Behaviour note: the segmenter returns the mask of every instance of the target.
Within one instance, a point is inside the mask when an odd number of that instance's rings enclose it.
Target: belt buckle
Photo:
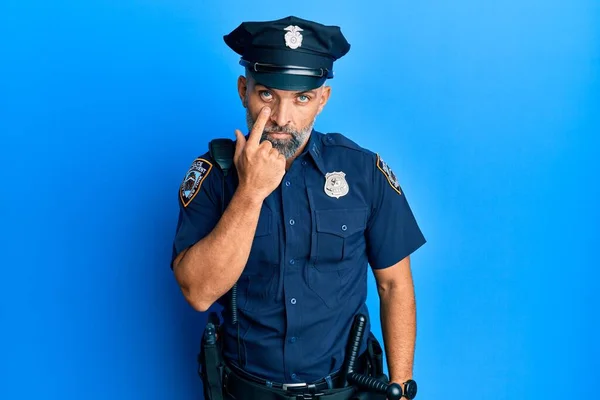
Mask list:
[[[316,400],[325,394],[317,391],[314,384],[300,383],[293,383],[291,384],[282,384],[282,389],[288,394],[296,395],[296,400]]]
[[[282,389],[286,391],[291,388],[293,390],[295,389],[308,388],[308,384],[306,383],[286,383],[282,384]]]

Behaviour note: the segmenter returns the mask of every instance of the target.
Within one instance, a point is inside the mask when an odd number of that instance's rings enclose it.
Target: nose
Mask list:
[[[280,127],[286,126],[292,122],[291,114],[292,108],[290,104],[286,100],[282,100],[277,103],[272,109],[270,118],[273,123]]]

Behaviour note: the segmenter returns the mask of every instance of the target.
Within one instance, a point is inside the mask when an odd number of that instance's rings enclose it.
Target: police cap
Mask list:
[[[349,44],[338,26],[328,26],[296,17],[291,16],[277,20],[260,22],[243,22],[230,33],[224,36],[225,43],[233,50],[241,56],[240,64],[245,66],[258,83],[270,88],[285,90],[309,90],[322,86],[327,79],[333,78],[333,63],[347,53],[351,49]]]

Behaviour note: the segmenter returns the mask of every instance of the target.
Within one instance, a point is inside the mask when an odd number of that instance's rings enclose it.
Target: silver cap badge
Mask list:
[[[291,25],[283,29],[287,32],[284,37],[286,46],[292,49],[296,49],[301,47],[303,37],[300,32],[304,30],[299,27]]]

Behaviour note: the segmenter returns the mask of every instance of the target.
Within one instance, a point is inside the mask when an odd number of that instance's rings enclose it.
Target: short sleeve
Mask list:
[[[389,166],[388,166],[377,153],[374,157],[373,188],[373,202],[372,213],[369,219],[366,234],[368,259],[372,269],[382,269],[394,265],[411,254],[426,242],[396,176]]]
[[[223,181],[223,175],[214,161],[206,156],[195,158],[182,181],[178,191],[179,214],[173,244],[172,262],[180,252],[193,245],[204,237],[214,229],[221,215],[222,195],[220,191]]]

